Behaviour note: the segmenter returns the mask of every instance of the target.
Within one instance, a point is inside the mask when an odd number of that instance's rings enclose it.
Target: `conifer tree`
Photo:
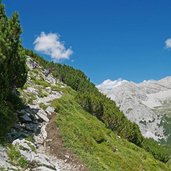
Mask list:
[[[5,14],[4,6],[3,6],[1,2],[0,5],[0,102],[2,102],[2,101],[5,97],[8,91],[8,87],[9,87],[8,83],[8,79],[7,70],[4,69],[7,67],[6,62],[6,54],[8,50],[7,46],[7,42],[5,41],[7,24],[7,18]]]
[[[22,47],[20,37],[22,31],[19,20],[19,17],[17,13],[14,13],[10,19],[8,19],[5,13],[4,5],[0,2],[0,102],[1,102],[7,99],[7,98],[15,88],[22,87],[26,81],[27,75],[26,66],[25,64],[26,62],[24,49]]]
[[[24,50],[22,47],[20,38],[21,30],[22,32],[21,27],[19,22],[18,15],[17,13],[14,13],[12,17],[9,19],[8,24],[8,35],[9,45],[8,64],[8,71],[10,88],[13,89],[17,87],[22,87],[26,81],[27,75],[25,63],[25,57]]]

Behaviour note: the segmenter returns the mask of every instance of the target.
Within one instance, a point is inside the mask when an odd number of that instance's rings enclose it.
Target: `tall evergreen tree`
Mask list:
[[[21,44],[20,36],[22,31],[19,20],[19,17],[17,13],[14,13],[10,19],[8,19],[5,13],[4,5],[0,2],[0,102],[1,102],[7,98],[8,96],[15,88],[22,87],[26,81],[27,75],[26,67],[25,62],[25,56],[24,51]]]
[[[11,18],[7,17],[5,12],[4,5],[3,5],[0,0],[0,137],[4,135],[10,128],[13,124],[15,120],[14,110],[19,106],[20,102],[19,98],[14,94],[13,93],[16,88],[22,87],[26,81],[27,75],[25,54],[25,50],[23,50],[21,43],[20,37],[21,33],[22,30],[19,22],[18,15],[17,13],[14,13]]]
[[[9,85],[8,84],[8,79],[7,70],[4,68],[7,68],[7,64],[6,61],[7,57],[6,55],[8,51],[6,39],[6,30],[8,22],[7,18],[5,14],[5,10],[3,5],[2,4],[1,2],[0,5],[0,101],[1,103],[3,99],[4,99],[7,94]]]
[[[8,57],[8,71],[10,88],[12,89],[18,87],[22,87],[26,81],[27,75],[25,63],[25,57],[24,50],[22,47],[20,37],[21,32],[22,32],[17,13],[14,13],[12,17],[9,19],[8,24],[8,34],[9,48],[10,46]]]

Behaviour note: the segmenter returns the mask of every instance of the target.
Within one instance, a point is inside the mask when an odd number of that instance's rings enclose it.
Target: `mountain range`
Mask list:
[[[136,83],[131,81],[123,80],[119,79],[114,81],[110,80],[105,81],[96,87],[100,90],[100,91],[108,97],[115,101],[117,105],[123,112],[128,119],[138,124],[142,133],[145,137],[152,138],[158,141],[164,140],[165,142],[170,140],[171,126],[170,128],[171,108],[171,76],[157,81],[155,80],[144,81],[141,83]]]

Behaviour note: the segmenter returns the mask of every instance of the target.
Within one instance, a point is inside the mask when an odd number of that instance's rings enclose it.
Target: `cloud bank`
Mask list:
[[[171,49],[171,38],[167,39],[165,42],[165,46],[167,49]]]
[[[47,33],[42,32],[36,39],[34,42],[34,49],[39,52],[43,54],[48,55],[53,59],[58,61],[62,59],[69,59],[73,52],[71,49],[71,48],[66,49],[66,48],[62,42],[60,41],[60,37],[59,35],[54,33],[50,33],[46,34]]]

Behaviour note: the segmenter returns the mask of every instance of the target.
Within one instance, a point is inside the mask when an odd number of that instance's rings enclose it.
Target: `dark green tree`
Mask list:
[[[21,44],[20,36],[22,32],[17,13],[14,13],[10,19],[7,18],[3,4],[1,2],[0,7],[0,95],[0,101],[6,100],[6,99],[11,92],[15,89],[23,86],[26,81],[27,75],[26,67],[25,62],[26,64],[25,54]]]
[[[7,62],[6,64],[7,59],[7,55],[6,55],[8,51],[6,39],[6,30],[8,23],[7,16],[6,18],[4,6],[3,6],[1,2],[0,7],[0,101],[1,103],[3,99],[4,99],[7,94],[9,85],[8,82],[8,77],[7,70],[4,68],[7,68]]]
[[[16,89],[23,86],[26,81],[27,76],[26,63],[25,55],[25,51],[22,47],[20,38],[21,32],[22,30],[19,22],[18,15],[17,13],[14,13],[11,18],[7,17],[5,12],[4,5],[3,5],[0,0],[0,136],[2,136],[12,125],[15,120],[14,110],[19,106],[20,100],[14,93]]]
[[[7,39],[9,44],[8,59],[8,71],[10,88],[13,89],[17,87],[22,87],[26,81],[27,75],[25,63],[25,52],[21,44],[20,35],[22,31],[21,28],[19,21],[19,17],[17,13],[14,13],[12,17],[9,19],[8,24],[8,34]]]

